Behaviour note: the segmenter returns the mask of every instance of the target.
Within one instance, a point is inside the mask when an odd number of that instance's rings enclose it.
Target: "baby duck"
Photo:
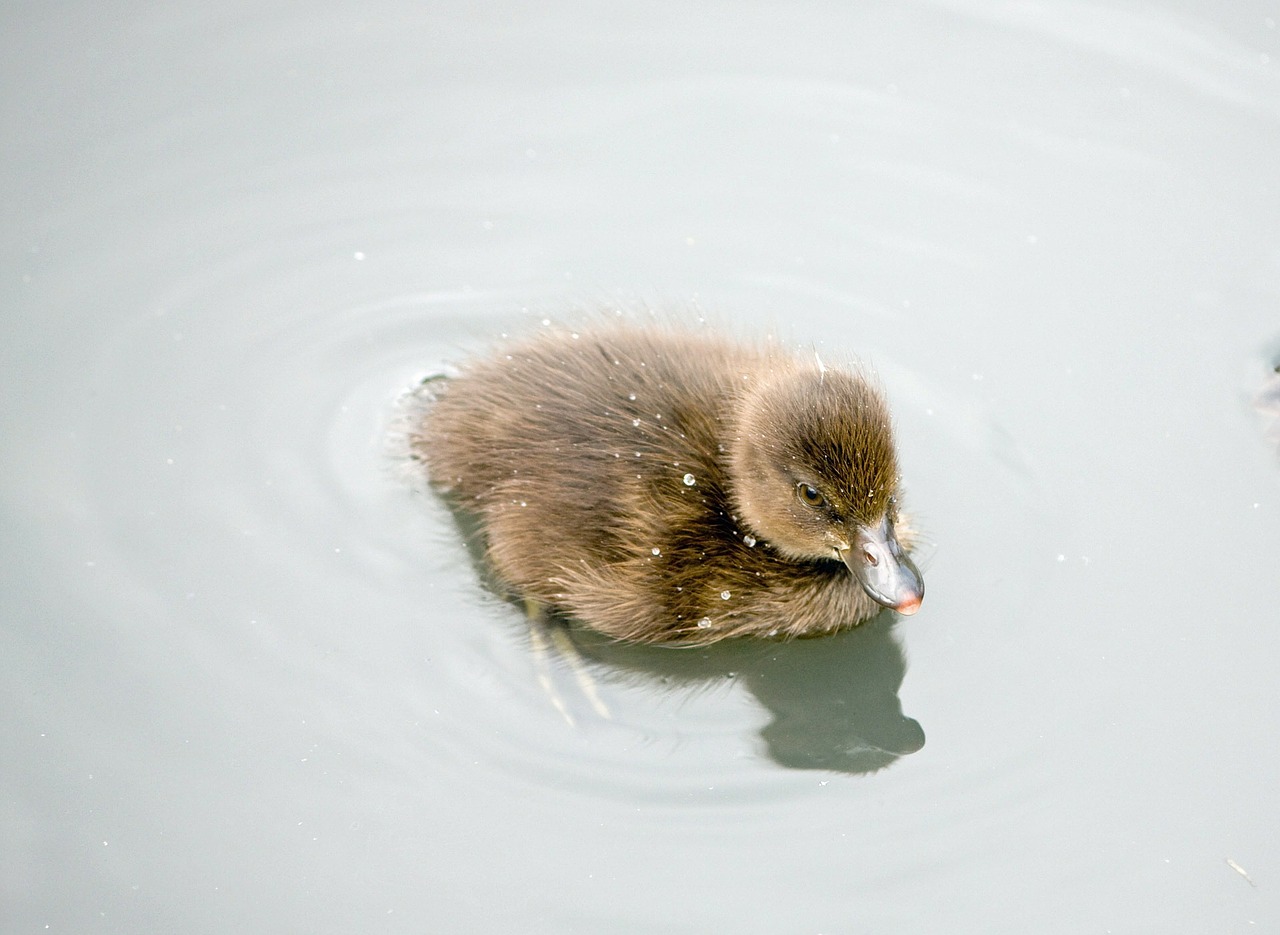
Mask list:
[[[410,437],[415,454],[425,461],[432,484],[478,522],[496,582],[515,596],[560,612],[619,640],[702,645],[737,636],[800,637],[854,627],[885,607],[913,615],[923,599],[923,580],[907,552],[913,542],[899,509],[899,474],[887,403],[865,375],[797,357],[771,344],[740,345],[709,333],[615,324],[593,334],[545,330],[534,337],[464,366],[460,374],[433,387],[434,399]]]

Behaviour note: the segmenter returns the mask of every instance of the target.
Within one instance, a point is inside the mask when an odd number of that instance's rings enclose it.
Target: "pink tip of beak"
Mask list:
[[[894,608],[897,613],[906,616],[914,615],[919,609],[921,605],[921,597],[917,595],[912,595]]]

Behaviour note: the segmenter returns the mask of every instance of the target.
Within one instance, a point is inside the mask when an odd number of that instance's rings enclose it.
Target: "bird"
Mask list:
[[[504,595],[626,642],[700,646],[735,637],[780,639],[815,636],[855,627],[887,608],[908,616],[919,610],[925,589],[911,554],[917,536],[900,503],[901,481],[889,407],[876,379],[861,366],[837,367],[784,347],[776,339],[744,340],[714,330],[659,323],[609,322],[588,328],[545,327],[461,363],[456,373],[432,383],[429,403],[410,431],[411,452],[424,463],[430,484],[478,530],[491,579]]]

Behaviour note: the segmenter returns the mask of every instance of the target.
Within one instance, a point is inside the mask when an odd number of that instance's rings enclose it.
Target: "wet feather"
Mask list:
[[[740,344],[705,331],[614,325],[591,334],[548,330],[466,364],[435,395],[410,441],[426,465],[433,485],[479,522],[494,577],[511,595],[538,601],[620,640],[703,644],[732,636],[805,636],[854,626],[881,610],[833,549],[832,531],[885,520],[898,522],[897,540],[908,549],[912,539],[897,511],[898,471],[888,408],[873,381],[861,371],[838,369],[788,353],[771,343]],[[795,497],[796,484],[820,485],[824,502],[818,511]]]

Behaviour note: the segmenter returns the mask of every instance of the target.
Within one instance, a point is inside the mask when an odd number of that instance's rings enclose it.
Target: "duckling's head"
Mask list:
[[[922,578],[896,536],[898,471],[888,407],[879,391],[861,375],[833,370],[804,370],[783,372],[761,381],[745,395],[729,458],[729,468],[739,520],[786,557],[801,561],[838,559],[846,565],[872,599],[905,615],[918,610],[923,594]]]

